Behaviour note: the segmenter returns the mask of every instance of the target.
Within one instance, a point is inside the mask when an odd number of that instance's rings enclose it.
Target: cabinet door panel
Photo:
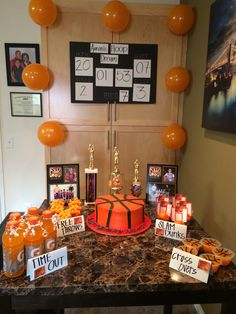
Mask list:
[[[137,158],[140,163],[140,169],[139,178],[141,181],[143,189],[140,197],[145,198],[146,188],[146,179],[147,163],[173,163],[175,159],[175,154],[169,150],[165,149],[161,141],[161,134],[163,130],[162,128],[151,128],[131,127],[121,128],[115,128],[113,138],[116,138],[116,144],[120,152],[120,171],[123,176],[123,188],[122,193],[130,193],[130,187],[132,183],[134,176],[134,162]]]
[[[175,66],[184,65],[183,55],[185,52],[186,39],[185,37],[173,35],[169,30],[167,26],[167,17],[163,16],[148,16],[132,15],[132,22],[128,30],[119,36],[118,41],[122,43],[129,43],[158,44],[157,74],[156,97],[156,104],[116,104],[116,111],[113,115],[115,118],[115,125],[148,125],[161,126],[169,124],[172,121],[176,121],[176,117],[178,116],[178,111],[182,100],[179,95],[168,90],[167,89],[165,83],[165,76],[169,69]]]
[[[79,125],[107,125],[109,122],[108,114],[109,109],[107,104],[83,103],[71,103],[70,80],[70,67],[69,44],[70,41],[100,42],[111,42],[112,38],[111,32],[107,31],[103,26],[101,22],[101,18],[100,14],[94,14],[75,12],[63,12],[59,15],[58,22],[47,30],[42,30],[43,34],[42,42],[43,50],[47,49],[47,54],[44,54],[44,58],[53,76],[53,81],[48,93],[48,99],[49,105],[48,114],[50,118],[57,119],[65,123],[71,123]],[[91,20],[93,25],[91,28]]]
[[[80,169],[80,185],[81,193],[80,197],[85,199],[85,168],[88,168],[89,162],[89,156],[88,145],[93,143],[95,148],[94,159],[94,165],[98,170],[98,180],[97,191],[100,195],[108,192],[108,182],[110,170],[110,152],[108,140],[109,140],[109,129],[100,127],[95,128],[85,127],[72,127],[68,126],[68,135],[66,140],[63,144],[51,149],[50,156],[50,163],[54,164],[59,163],[79,163]]]

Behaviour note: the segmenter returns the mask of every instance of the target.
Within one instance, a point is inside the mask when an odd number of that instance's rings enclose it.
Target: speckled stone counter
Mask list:
[[[0,280],[0,297],[5,296],[11,298],[11,307],[23,307],[28,298],[34,300],[45,300],[44,306],[49,308],[54,307],[106,306],[115,305],[146,305],[171,303],[175,304],[198,303],[209,303],[236,302],[236,267],[232,263],[226,267],[220,267],[218,273],[209,278],[208,284],[202,283],[190,277],[175,273],[169,269],[169,264],[172,248],[178,246],[181,242],[158,237],[154,235],[155,209],[146,209],[147,213],[152,219],[153,223],[149,230],[142,234],[136,236],[122,237],[112,237],[98,234],[89,230],[87,226],[85,232],[58,239],[58,247],[67,246],[69,262],[68,267],[31,282],[25,276],[17,279],[6,279],[1,271]],[[207,235],[194,219],[188,227],[188,237],[200,238]],[[87,210],[83,214],[91,213],[92,209]]]

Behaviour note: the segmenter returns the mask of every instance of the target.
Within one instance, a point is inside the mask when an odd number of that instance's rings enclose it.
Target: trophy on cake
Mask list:
[[[140,164],[138,160],[136,159],[134,162],[134,175],[133,182],[131,186],[131,191],[132,195],[137,196],[135,197],[139,197],[141,193],[142,189],[140,180],[139,179],[139,166]]]
[[[117,147],[114,147],[113,151],[114,157],[114,168],[112,173],[111,174],[111,178],[109,182],[109,187],[110,187],[113,194],[115,193],[119,193],[122,188],[121,181],[121,177],[119,169],[119,151]]]
[[[94,168],[94,146],[93,144],[89,144],[88,150],[89,152],[89,167],[87,168],[85,168],[86,182],[86,197],[85,204],[94,204],[97,196],[97,177],[98,169],[96,168]]]

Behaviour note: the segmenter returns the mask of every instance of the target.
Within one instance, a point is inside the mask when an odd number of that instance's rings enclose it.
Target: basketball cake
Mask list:
[[[151,223],[151,219],[144,214],[144,201],[132,195],[120,194],[115,194],[109,195],[102,196],[96,199],[95,204],[95,212],[88,216],[87,221],[87,225],[93,230],[100,233],[112,235],[130,235],[139,233],[144,231],[148,229]]]

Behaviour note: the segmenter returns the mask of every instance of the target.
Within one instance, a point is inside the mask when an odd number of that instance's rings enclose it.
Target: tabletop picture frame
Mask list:
[[[165,164],[147,164],[147,174],[146,197],[146,202],[150,204],[155,204],[156,202],[156,198],[161,195],[164,195],[173,196],[177,193],[178,171],[178,167],[177,165]]]
[[[42,94],[40,93],[17,92],[10,92],[11,113],[12,118],[13,117],[41,117],[43,116],[42,111]]]
[[[65,203],[68,203],[70,199],[80,198],[80,183],[79,168],[79,164],[50,164],[46,166],[47,174],[47,197],[49,202],[59,199],[64,200]]]
[[[40,63],[39,44],[11,43],[5,43],[6,70],[7,76],[7,80],[8,86],[25,86],[22,79],[22,73],[24,69],[27,65],[36,63]]]

